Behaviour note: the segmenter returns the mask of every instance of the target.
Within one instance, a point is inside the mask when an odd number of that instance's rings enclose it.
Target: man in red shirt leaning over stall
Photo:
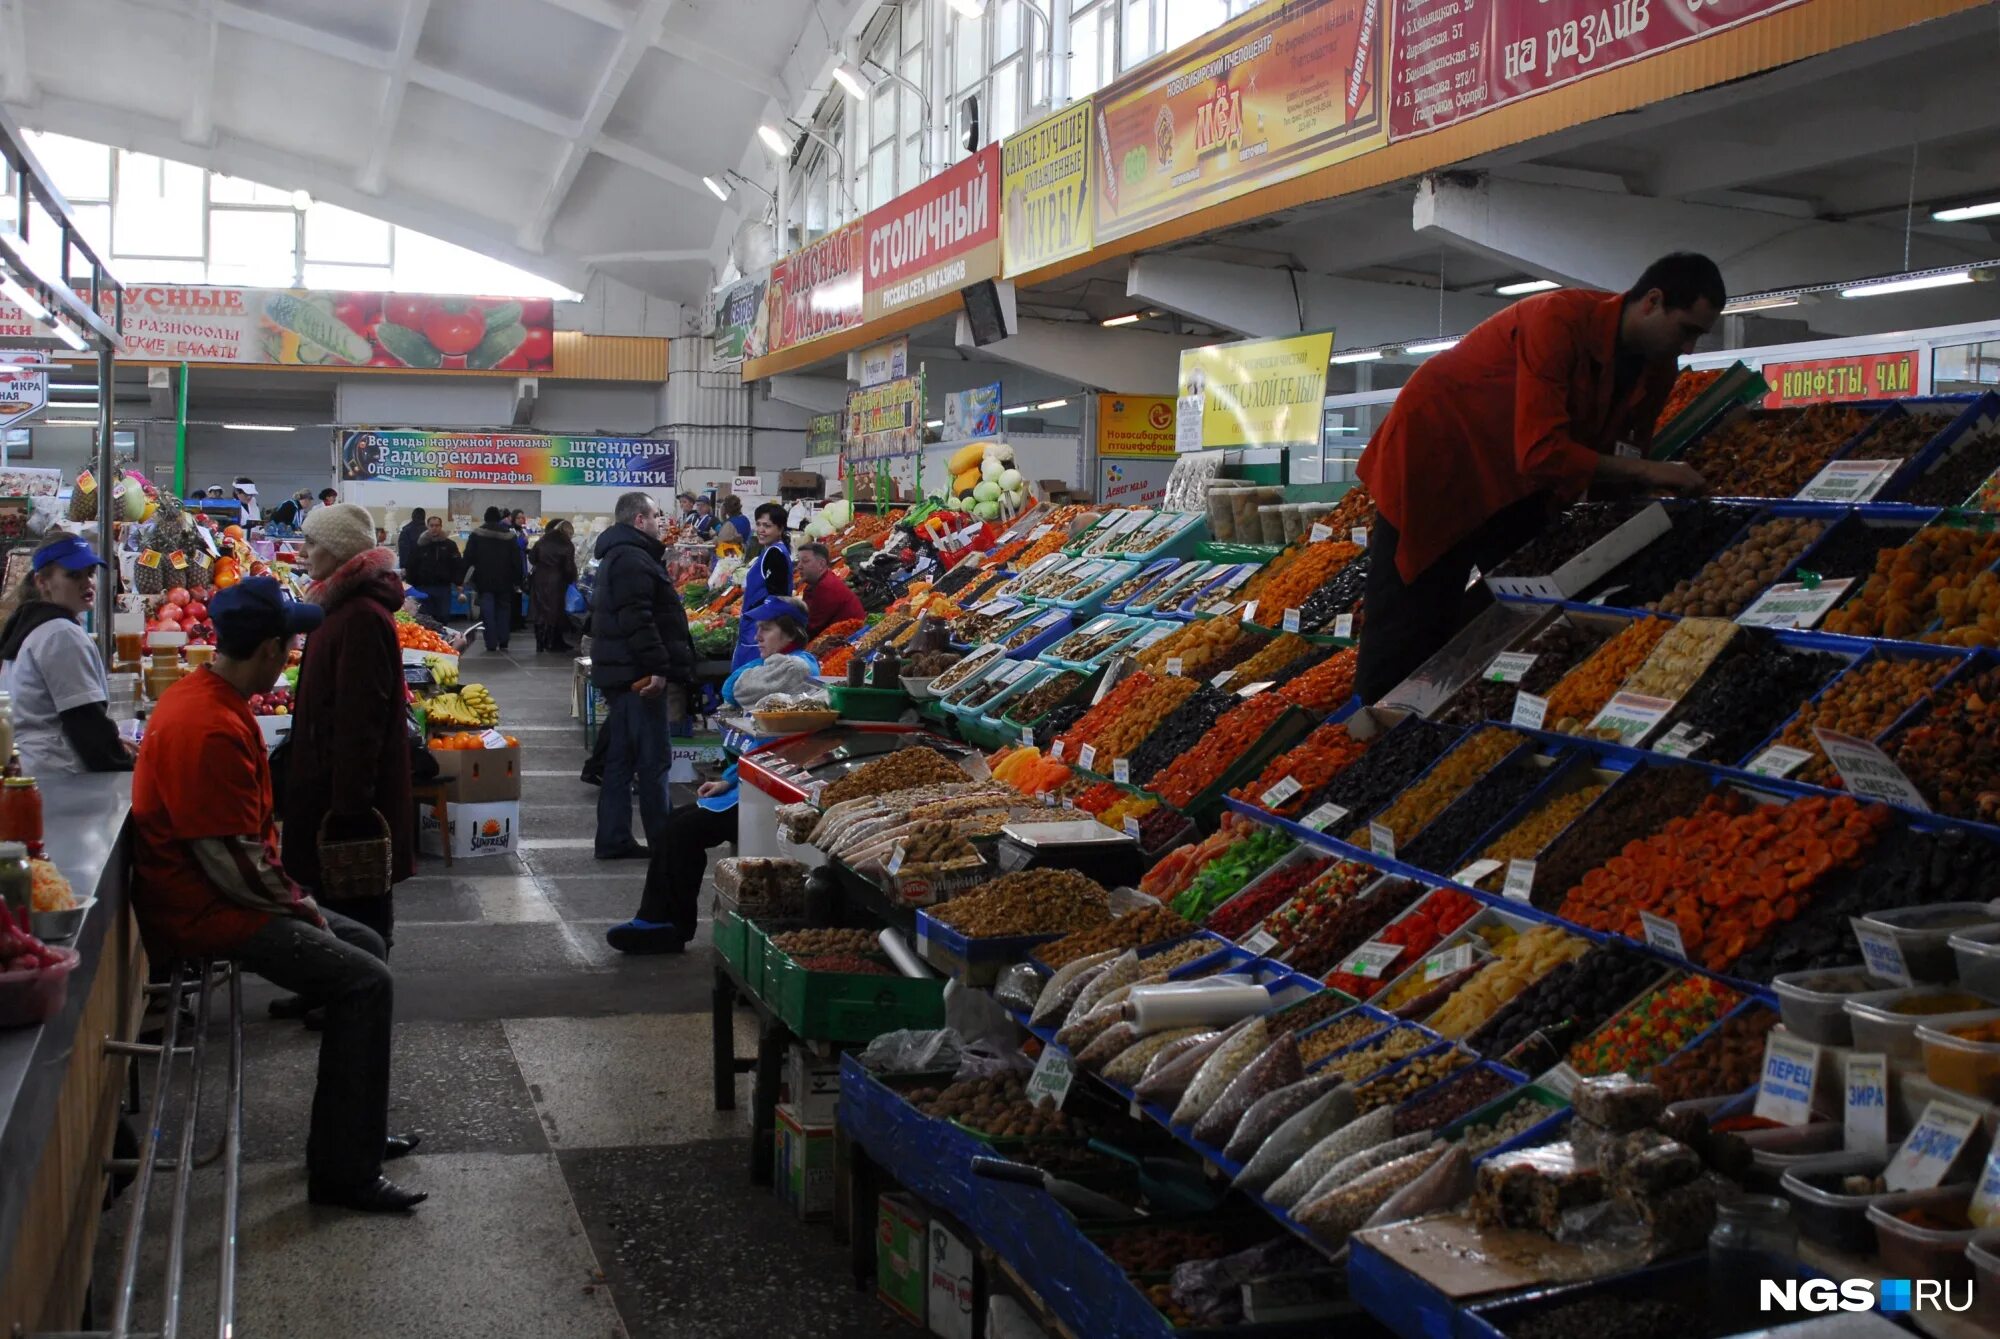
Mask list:
[[[806,543],[798,548],[796,558],[797,572],[804,586],[802,596],[808,612],[807,640],[815,639],[828,627],[838,622],[866,618],[863,606],[849,586],[833,572],[830,551],[823,543]]]
[[[232,957],[244,968],[326,1007],[326,1015],[306,1153],[310,1202],[373,1212],[409,1210],[428,1197],[385,1179],[381,1163],[413,1151],[419,1139],[386,1134],[393,992],[383,941],[372,929],[313,904],[280,865],[267,753],[247,699],[270,689],[285,666],[292,640],[321,624],[322,609],[286,599],[275,579],[258,576],[217,594],[208,605],[217,640],[216,659],[173,685],[158,701],[136,761],[132,792],[135,839],[134,905],[149,952],[157,957]]]
[[[1410,377],[1360,460],[1358,472],[1380,511],[1371,531],[1356,688],[1364,702],[1376,702],[1437,651],[1489,601],[1483,589],[1466,590],[1473,569],[1489,569],[1541,531],[1557,510],[1596,484],[1651,491],[1699,492],[1703,480],[1687,465],[1645,459],[1657,417],[1677,377],[1678,359],[1711,329],[1727,299],[1721,273],[1707,256],[1677,252],[1656,261],[1622,294],[1572,288],[1525,298],[1482,322],[1452,348],[1429,359]]]

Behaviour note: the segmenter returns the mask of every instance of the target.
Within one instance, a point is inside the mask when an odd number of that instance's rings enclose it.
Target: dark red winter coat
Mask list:
[[[295,693],[294,718],[284,792],[283,862],[287,871],[303,886],[316,891],[320,878],[317,838],[321,820],[331,811],[335,835],[354,835],[342,822],[378,810],[389,824],[393,846],[392,878],[399,883],[414,873],[415,843],[405,687],[393,617],[405,598],[392,550],[378,547],[356,556],[311,590],[311,599],[327,611],[322,626],[307,636]]]

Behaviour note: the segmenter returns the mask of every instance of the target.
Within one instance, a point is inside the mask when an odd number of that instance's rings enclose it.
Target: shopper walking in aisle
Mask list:
[[[247,699],[274,686],[296,636],[322,627],[323,609],[287,600],[271,577],[253,577],[215,595],[209,607],[217,638],[216,659],[168,688],[153,711],[132,782],[133,902],[146,946],[155,961],[218,955],[324,1006],[325,1021],[306,1150],[310,1202],[374,1212],[410,1210],[428,1197],[385,1179],[381,1164],[414,1151],[420,1140],[386,1133],[394,985],[383,938],[368,927],[314,902],[289,876],[279,854],[266,749]]]
[[[355,504],[335,504],[307,514],[303,556],[312,584],[308,596],[324,613],[324,624],[306,642],[298,676],[284,794],[284,864],[293,877],[315,893],[323,893],[320,842],[377,836],[386,824],[392,850],[388,883],[377,895],[321,901],[393,943],[393,885],[414,873],[414,834],[405,686],[393,617],[404,601],[404,585],[393,570],[393,553],[375,545],[367,512]]]
[[[484,647],[489,653],[508,649],[512,623],[511,609],[518,605],[523,570],[520,550],[498,507],[490,506],[485,510],[483,523],[470,534],[465,546],[463,577],[478,593]]]
[[[524,589],[532,574],[527,533],[527,519],[524,511],[517,509],[508,516],[508,521],[514,536],[519,556]],[[510,606],[511,627],[516,631],[524,626],[524,615],[521,601],[517,598]]]
[[[94,606],[98,571],[107,565],[82,538],[59,531],[45,538],[35,551],[18,595],[19,603],[0,632],[0,688],[11,697],[17,751],[26,775],[37,776],[85,772],[131,770],[133,754],[108,715],[108,678],[97,643],[81,626],[82,615]]]
[[[566,653],[571,649],[565,639],[570,619],[566,605],[569,588],[576,582],[578,574],[570,522],[559,519],[551,525],[530,549],[530,590],[537,650]]]
[[[621,952],[636,954],[680,952],[693,937],[698,918],[698,899],[710,849],[737,838],[737,767],[732,763],[721,779],[702,784],[695,804],[675,809],[655,838],[640,907],[633,919],[606,930],[607,943]],[[817,686],[818,661],[806,651],[805,606],[798,599],[774,598],[748,610],[743,621],[754,627],[760,655],[731,674],[720,690],[725,701],[747,711],[772,694],[806,692]]]
[[[762,547],[748,563],[742,607],[746,610],[757,608],[773,598],[788,597],[791,593],[791,555],[785,544],[784,509],[775,503],[766,503],[757,508],[755,514],[755,536]],[[756,625],[749,617],[740,620],[739,641],[732,659],[732,670],[740,669],[759,656]]]
[[[423,507],[412,508],[409,521],[399,530],[397,546],[398,566],[407,579],[415,563],[417,544],[427,528],[427,514]],[[411,580],[410,585],[419,584]]]
[[[413,556],[404,569],[405,584],[421,592],[423,612],[440,624],[447,622],[450,614],[452,590],[465,567],[457,545],[445,531],[443,516],[432,515],[425,518],[425,527],[415,543]]]
[[[1474,568],[1489,568],[1539,532],[1556,510],[1596,484],[1694,493],[1702,488],[1701,476],[1684,464],[1644,459],[1657,417],[1677,376],[1678,359],[1711,329],[1727,299],[1720,271],[1707,256],[1678,252],[1655,261],[1624,294],[1563,289],[1523,299],[1479,324],[1453,348],[1431,357],[1410,377],[1357,467],[1380,512],[1369,533],[1367,578],[1356,687],[1364,702],[1376,702],[1443,645],[1492,598],[1482,587],[1466,589]]]
[[[865,613],[859,599],[845,582],[833,572],[830,551],[823,543],[811,542],[800,546],[796,558],[798,575],[803,586],[803,600],[808,613],[807,639],[815,638],[826,628],[839,621],[865,618]]]
[[[613,524],[599,536],[594,551],[598,562],[593,599],[591,652],[593,681],[605,697],[609,715],[600,727],[608,738],[598,801],[594,851],[599,860],[642,858],[651,852],[633,839],[631,823],[632,792],[636,784],[641,819],[649,842],[656,842],[666,822],[669,704],[692,682],[695,657],[684,607],[664,567],[663,514],[648,493],[632,492],[618,498]]]

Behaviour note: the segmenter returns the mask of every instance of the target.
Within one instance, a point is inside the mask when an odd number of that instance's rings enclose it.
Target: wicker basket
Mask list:
[[[808,733],[832,727],[840,719],[838,713],[832,710],[792,710],[794,711],[754,712],[754,718],[760,733],[766,735],[788,735]]]
[[[319,895],[324,901],[339,902],[377,898],[389,894],[392,886],[393,852],[389,825],[379,811],[370,810],[378,832],[373,836],[332,841],[328,836],[332,813],[323,817],[318,830],[318,851],[321,869]]]

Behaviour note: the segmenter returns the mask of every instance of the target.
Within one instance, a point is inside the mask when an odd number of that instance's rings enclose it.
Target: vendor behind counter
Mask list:
[[[1404,387],[1359,462],[1358,472],[1379,510],[1369,536],[1369,565],[1356,687],[1363,701],[1376,702],[1434,654],[1491,600],[1483,588],[1466,589],[1474,569],[1489,569],[1542,530],[1556,510],[1596,486],[1696,493],[1701,477],[1685,464],[1643,458],[1678,372],[1678,361],[1711,329],[1727,299],[1721,273],[1707,256],[1677,252],[1652,263],[1625,294],[1564,289],[1523,299],[1475,326],[1456,346],[1427,360]]]

